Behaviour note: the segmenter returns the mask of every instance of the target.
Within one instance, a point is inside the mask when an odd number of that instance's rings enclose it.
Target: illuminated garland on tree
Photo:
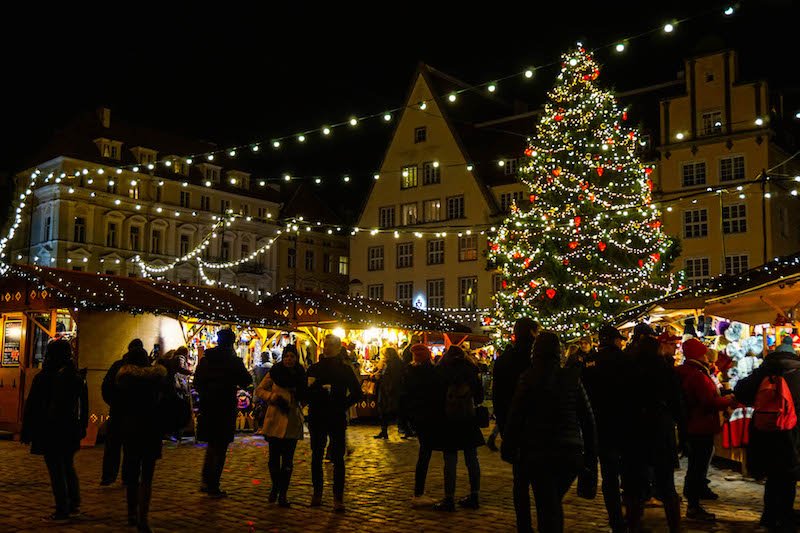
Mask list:
[[[503,277],[500,291],[495,296],[495,318],[499,336],[507,336],[517,318],[530,316],[547,328],[574,338],[593,330],[626,308],[671,292],[676,282],[669,274],[669,266],[678,253],[678,246],[661,229],[660,211],[652,203],[651,168],[644,166],[635,153],[638,131],[625,124],[628,113],[619,109],[612,93],[596,87],[599,69],[591,54],[580,45],[563,56],[562,70],[551,90],[535,135],[525,153],[528,162],[520,169],[520,178],[528,186],[530,206],[523,209],[516,205],[489,245],[489,258],[501,271]]]

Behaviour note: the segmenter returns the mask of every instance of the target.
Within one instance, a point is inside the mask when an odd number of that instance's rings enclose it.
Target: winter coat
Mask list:
[[[34,378],[25,405],[20,441],[31,444],[31,454],[43,455],[54,453],[74,453],[79,449],[81,440],[85,437],[88,424],[88,392],[85,380],[77,370],[71,362],[55,371],[42,370]]]
[[[167,369],[160,365],[142,366],[131,364],[124,364],[117,373],[116,380],[118,394],[115,410],[120,435],[125,446],[148,458],[160,458],[163,425],[162,414],[162,402],[170,385],[167,380]]]
[[[435,441],[444,417],[444,388],[440,374],[431,362],[408,365],[404,378],[401,390],[400,401],[401,410],[411,421],[421,444],[431,446]]]
[[[238,412],[237,401],[238,388],[246,389],[253,381],[243,362],[235,353],[232,347],[216,347],[206,351],[204,356],[197,365],[194,381],[194,386],[199,395],[200,415],[198,422],[198,440],[217,443],[229,443],[233,441]]]
[[[393,415],[397,413],[399,409],[399,400],[405,366],[400,358],[386,362],[381,371],[377,389],[377,407],[381,415]]]
[[[262,434],[268,438],[290,439],[297,440],[303,439],[303,420],[302,407],[300,402],[305,386],[306,375],[304,369],[298,364],[296,368],[296,379],[294,383],[278,378],[277,383],[273,376],[282,369],[285,373],[285,368],[281,362],[272,367],[271,372],[266,375],[255,390],[255,395],[267,403],[267,407],[262,427]],[[279,385],[278,381],[284,385]]]
[[[708,368],[701,362],[689,359],[675,370],[679,377],[681,382],[687,417],[687,435],[702,435],[711,436],[721,431],[720,412],[730,406],[730,399],[720,396],[719,391],[709,372]]]
[[[523,374],[514,396],[503,438],[504,455],[510,452],[513,457],[517,457],[525,464],[547,464],[553,461],[565,460],[571,464],[582,458],[584,466],[596,471],[597,449],[594,419],[587,395],[580,379],[580,370],[576,368],[558,368],[557,363],[551,363],[551,368],[532,367]]]
[[[582,378],[594,415],[600,446],[618,448],[624,440],[625,423],[623,414],[632,398],[625,392],[630,388],[630,384],[626,382],[627,361],[624,353],[614,345],[605,345],[600,347],[596,353],[591,352],[585,357]]]
[[[362,395],[359,381],[352,367],[335,357],[325,357],[318,362],[310,366],[307,371],[308,393],[308,410],[309,426],[321,424],[345,423],[345,414],[348,408],[357,403]]]
[[[503,430],[511,403],[521,376],[531,365],[532,342],[517,342],[507,347],[494,363],[492,389],[492,398],[494,414],[499,428]]]
[[[464,420],[451,420],[446,413],[432,444],[433,450],[454,451],[478,447],[485,444],[485,440],[475,417]],[[440,394],[445,400],[444,407],[446,411],[448,389],[461,385],[465,385],[469,387],[474,405],[482,404],[484,397],[484,392],[479,376],[477,366],[472,363],[464,357],[457,357],[449,361],[445,358],[436,368],[440,376],[441,388]]]
[[[791,472],[800,480],[800,430],[797,425],[791,431],[759,432],[751,422],[747,458],[748,471],[756,478],[762,478],[773,474]],[[765,358],[763,364],[746,377],[739,380],[734,389],[735,396],[738,401],[750,406],[754,405],[757,392],[764,378],[768,376],[780,375],[784,378],[793,398],[796,413],[800,414],[800,360],[793,353],[783,352],[770,352]]]
[[[116,379],[117,374],[124,363],[122,359],[113,362],[103,379],[101,386],[101,390],[102,398],[109,407],[109,416],[113,418],[115,414],[115,407],[118,398],[118,394]]]

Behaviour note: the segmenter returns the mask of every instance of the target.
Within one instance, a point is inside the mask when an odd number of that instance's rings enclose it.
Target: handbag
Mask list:
[[[478,405],[475,409],[475,413],[476,419],[480,428],[488,428],[490,424],[490,418],[489,411],[487,407],[482,405]]]

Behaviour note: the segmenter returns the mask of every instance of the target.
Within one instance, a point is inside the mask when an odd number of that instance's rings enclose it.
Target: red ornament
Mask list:
[[[529,157],[531,157],[533,153],[533,148],[531,147],[529,147],[524,150],[524,154]]]
[[[624,168],[623,167],[622,165],[617,165],[617,167],[616,167],[618,171],[620,171]]]
[[[640,268],[643,267],[644,263],[642,259],[638,260],[638,265]]]
[[[529,199],[530,203],[534,203],[537,199],[537,196],[535,194],[531,194],[529,197]]]
[[[585,200],[583,199],[585,198],[583,194],[581,194],[578,196],[578,200],[581,201]]]
[[[598,296],[596,291],[593,291],[592,293],[592,297],[595,301],[596,300]]]
[[[576,227],[580,226],[582,220],[580,216],[576,216],[573,220]]]
[[[656,220],[651,222],[650,221],[649,225],[651,228],[656,229],[660,228],[662,226],[662,222],[660,220]]]
[[[530,264],[531,260],[531,258],[526,258],[523,264],[524,268],[528,268]]]
[[[648,188],[652,193],[653,187],[653,182],[651,179],[647,179],[647,184]]]
[[[591,78],[591,76],[587,74],[585,75],[583,75],[582,78],[585,81],[589,81]]]
[[[598,243],[598,249],[603,253],[607,246],[606,243],[605,243],[601,241],[601,242]]]
[[[654,262],[658,262],[660,259],[660,253],[657,253],[657,252],[650,255],[651,259],[653,259]]]
[[[561,172],[561,168],[560,167],[552,170],[552,174],[557,177],[559,176]]]
[[[566,258],[562,260],[562,264],[566,266],[569,265],[569,259],[566,259]]]
[[[519,290],[518,292],[518,296],[521,298],[525,296],[525,291],[523,290]]]
[[[553,119],[557,122],[559,122],[563,120],[563,117],[564,116],[556,114],[558,115],[554,115]]]
[[[653,168],[651,167],[646,167],[645,170],[646,175],[648,175],[648,176],[653,172]]]
[[[508,284],[506,279],[505,281],[505,279],[501,281],[502,290],[503,289],[507,289]]]
[[[599,69],[595,69],[593,72],[592,80],[593,78],[593,80],[597,78],[599,75]]]
[[[519,259],[521,256],[522,255],[518,252],[514,252],[513,256],[511,256],[515,259]]]
[[[626,121],[628,119],[628,115],[627,111],[623,111],[622,116],[622,120]]]
[[[595,201],[595,197],[594,193],[590,193],[589,196],[590,201],[593,202]]]
[[[583,326],[584,329],[587,330],[589,329],[590,325],[588,323],[584,323]]]
[[[568,245],[570,249],[574,250],[575,249],[578,247],[579,243],[576,241],[571,241]]]
[[[598,175],[598,176],[602,176],[604,171],[604,169],[601,165],[599,168],[598,166],[596,170]]]
[[[536,288],[538,285],[538,283],[534,281],[530,281],[529,284],[530,287],[532,288]]]
[[[552,288],[550,288],[546,290],[546,294],[548,298],[552,299],[554,298],[556,294],[556,290]]]
[[[634,131],[630,131],[628,134],[629,138],[632,140],[634,140],[635,136],[635,132]]]
[[[586,181],[582,181],[580,185],[581,189],[583,190],[587,190],[589,187],[589,183]]]
[[[628,302],[630,301],[630,297],[629,295],[625,295],[624,298],[625,301]]]
[[[497,243],[493,243],[490,245],[491,251],[496,252],[499,250],[499,246]]]

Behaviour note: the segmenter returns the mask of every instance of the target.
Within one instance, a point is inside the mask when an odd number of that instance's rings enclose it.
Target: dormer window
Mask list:
[[[145,165],[154,164],[157,160],[157,151],[142,147],[135,147],[131,149],[134,156],[140,165]]]
[[[121,151],[121,142],[105,138],[99,138],[94,140],[95,143],[100,153],[101,157],[109,159],[119,160]]]
[[[245,189],[249,189],[250,181],[250,175],[244,172],[233,170],[229,170],[226,174],[228,184],[235,187]]]
[[[214,183],[220,183],[220,172],[221,168],[217,166],[211,165],[206,164],[204,167],[204,171],[205,179]]]

